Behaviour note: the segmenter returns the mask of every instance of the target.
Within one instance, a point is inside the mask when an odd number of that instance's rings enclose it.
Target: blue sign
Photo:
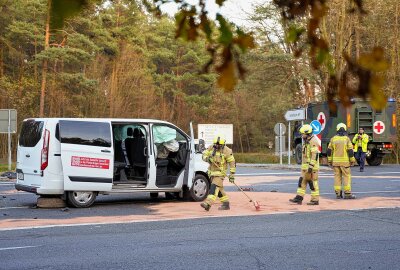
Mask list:
[[[313,130],[313,134],[316,135],[317,135],[322,131],[322,127],[320,122],[316,120],[313,120],[310,124]]]

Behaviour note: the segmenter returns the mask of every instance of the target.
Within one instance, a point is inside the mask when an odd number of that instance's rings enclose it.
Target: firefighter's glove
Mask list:
[[[310,167],[309,167],[307,172],[309,173],[313,173],[312,172],[313,169]]]
[[[234,175],[229,175],[228,178],[230,183],[234,183],[235,178]]]
[[[350,160],[350,165],[353,166],[356,164],[356,160],[355,157],[351,157]]]

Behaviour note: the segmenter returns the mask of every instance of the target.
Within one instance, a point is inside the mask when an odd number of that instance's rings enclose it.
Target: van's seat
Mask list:
[[[141,167],[146,167],[146,159],[147,159],[144,152],[145,150],[146,144],[146,140],[143,135],[139,128],[135,128],[133,131],[133,138],[126,139],[125,142],[127,150],[128,157],[130,161],[132,166]]]

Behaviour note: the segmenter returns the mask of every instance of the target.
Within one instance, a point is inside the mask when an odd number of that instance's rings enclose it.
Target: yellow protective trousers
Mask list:
[[[223,183],[224,177],[212,177],[212,182],[210,187],[209,194],[205,202],[209,205],[211,206],[215,201],[218,197],[221,202],[229,202],[229,198],[224,190]]]
[[[319,194],[318,175],[318,171],[313,171],[312,174],[308,173],[306,169],[301,171],[301,176],[299,179],[298,187],[297,191],[297,195],[304,197],[306,193],[307,183],[312,182],[312,184],[310,188],[310,190],[312,186],[315,190],[311,190],[311,201],[319,201]]]
[[[351,194],[351,172],[350,167],[340,166],[335,166],[333,167],[334,173],[334,188],[336,195],[340,195],[340,193],[342,189],[342,183],[343,185],[344,193],[347,194]]]

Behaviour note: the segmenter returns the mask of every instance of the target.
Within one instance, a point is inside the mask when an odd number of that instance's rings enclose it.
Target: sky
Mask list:
[[[247,22],[246,18],[251,12],[254,5],[266,2],[268,0],[226,0],[221,10],[214,0],[206,0],[206,6],[211,18],[215,18],[215,14],[218,12],[225,16],[227,18],[234,23],[239,26],[245,26],[243,27],[249,26],[249,22]],[[173,3],[169,3],[163,5],[161,9],[172,16],[177,10],[177,6]],[[187,0],[190,4],[194,4],[198,3],[198,0]]]

